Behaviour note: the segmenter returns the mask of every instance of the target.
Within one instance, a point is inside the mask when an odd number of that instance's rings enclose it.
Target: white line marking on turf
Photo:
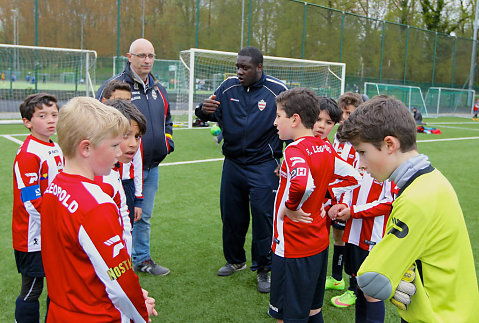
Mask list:
[[[479,139],[479,137],[464,137],[460,138],[448,138],[440,139],[422,140],[417,140],[418,143],[435,142],[452,141],[466,140],[470,140]]]
[[[461,130],[470,131],[468,130],[475,131],[479,131],[479,128],[467,128],[461,127],[447,126],[441,125],[441,128],[459,129]]]
[[[13,136],[7,135],[1,135],[5,138],[18,144],[21,145],[23,144],[23,141],[17,139],[12,137]]]
[[[178,162],[166,163],[162,163],[158,165],[160,166],[170,166],[174,165],[191,164],[207,162],[222,161],[225,159],[223,158],[216,158],[214,159],[208,159],[200,160],[186,161]]]
[[[185,161],[166,163],[162,163],[158,165],[162,167],[165,166],[169,166],[200,163],[208,162],[223,161],[224,157],[221,158],[207,159],[200,160],[186,161]],[[459,138],[451,138],[439,139],[421,140],[417,140],[418,143],[436,142],[451,141],[468,140],[472,140],[479,139],[479,137],[463,137]],[[25,136],[28,134],[17,134],[13,135],[0,135],[3,137],[16,143],[20,145],[23,144],[23,141],[17,139],[12,137],[13,136]]]

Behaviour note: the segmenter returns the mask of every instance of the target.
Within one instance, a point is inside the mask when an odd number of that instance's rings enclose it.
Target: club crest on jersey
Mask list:
[[[152,97],[155,101],[157,98],[156,87],[152,92]]]
[[[263,111],[266,107],[266,101],[264,101],[263,99],[258,102],[258,107],[260,111]]]

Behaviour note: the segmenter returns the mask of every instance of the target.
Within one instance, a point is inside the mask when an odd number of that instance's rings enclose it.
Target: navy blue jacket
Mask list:
[[[146,133],[142,138],[143,156],[143,169],[149,169],[156,166],[170,153],[174,151],[174,143],[171,137],[172,133],[173,124],[171,120],[170,109],[166,90],[150,72],[149,77],[148,86],[144,90],[141,80],[136,79],[132,73],[129,62],[125,67],[124,71],[114,76],[103,84],[98,91],[96,96],[99,101],[103,98],[103,90],[105,85],[112,80],[119,80],[129,84],[132,90],[132,103],[142,112],[145,117],[147,122]]]
[[[283,143],[278,136],[276,128],[273,124],[276,117],[276,106],[275,99],[277,95],[288,88],[278,79],[263,74],[259,81],[248,87],[243,87],[236,76],[228,78],[215,90],[216,100],[221,103],[214,114],[206,115],[201,110],[202,103],[195,110],[196,116],[205,121],[217,121],[223,132],[224,142],[222,149],[225,156],[241,164],[255,164],[276,158],[281,158]]]

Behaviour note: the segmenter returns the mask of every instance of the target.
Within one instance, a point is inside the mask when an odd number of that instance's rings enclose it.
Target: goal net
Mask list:
[[[55,95],[58,99],[60,106],[70,99],[75,96],[94,96],[95,70],[97,56],[96,51],[59,48],[14,45],[0,44],[0,112],[19,112],[19,106],[26,96],[34,93],[45,92]]]
[[[176,111],[171,112],[177,117],[174,122],[191,127],[194,116],[194,108],[206,98],[212,95],[216,88],[228,77],[236,75],[236,63],[237,53],[197,49],[192,49],[180,52],[180,64],[178,76]],[[344,92],[345,78],[345,63],[338,63],[267,56],[264,56],[263,68],[264,72],[284,82],[289,88],[298,87],[306,87],[315,91],[318,95],[337,98]]]
[[[384,95],[393,96],[397,99],[403,102],[410,111],[414,106],[419,111],[425,116],[429,116],[428,109],[421,88],[415,86],[411,86],[390,84],[364,82],[364,93],[370,98],[371,98],[377,95]]]
[[[435,114],[437,117],[442,116],[470,117],[472,113],[474,102],[475,92],[474,90],[437,87],[430,87],[427,92],[425,101],[430,113]]]

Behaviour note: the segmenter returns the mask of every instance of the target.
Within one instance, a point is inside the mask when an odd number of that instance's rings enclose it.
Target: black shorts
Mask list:
[[[337,229],[342,230],[344,231],[346,222],[339,220],[333,220],[331,223],[332,226]]]
[[[34,277],[45,277],[41,254],[41,251],[33,252],[23,252],[14,250],[15,259],[17,267],[18,272],[27,276]]]
[[[296,322],[302,321],[307,322],[309,317],[310,310],[321,308],[323,304],[328,257],[328,248],[322,252],[316,255],[302,258],[284,258],[273,254],[272,259],[271,284],[269,311],[269,315],[277,319],[281,319],[287,322],[292,320]]]
[[[344,258],[344,269],[347,274],[353,276],[357,276],[357,273],[361,265],[369,254],[369,252],[353,244],[346,243],[345,247]]]

